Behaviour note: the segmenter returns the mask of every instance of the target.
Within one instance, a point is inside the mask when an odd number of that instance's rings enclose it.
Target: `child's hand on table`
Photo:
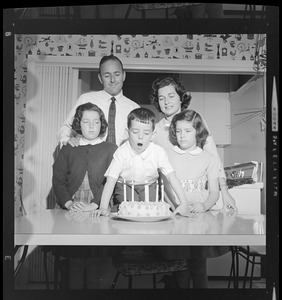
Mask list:
[[[86,204],[88,203],[80,202],[75,202],[70,206],[69,210],[72,212],[87,212],[92,211],[98,208],[98,205],[94,203]]]
[[[183,216],[186,216],[188,212],[188,208],[187,204],[181,204],[172,212],[172,216],[174,216],[178,213]]]
[[[178,213],[183,216],[191,216],[191,214],[196,213],[204,212],[206,211],[205,207],[203,203],[189,203],[185,204],[180,204],[172,214],[172,215],[176,215]]]
[[[92,217],[108,216],[109,216],[110,212],[106,209],[96,209],[98,210],[94,210],[92,213]]]
[[[226,211],[231,210],[238,211],[238,208],[237,208],[235,199],[232,197],[228,191],[229,190],[222,189],[221,191],[222,195],[222,199],[223,205],[222,211]]]

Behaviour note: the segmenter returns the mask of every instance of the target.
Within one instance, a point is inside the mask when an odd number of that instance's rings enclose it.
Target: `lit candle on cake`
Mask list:
[[[164,202],[164,187],[163,180],[161,180],[161,201]]]
[[[149,202],[149,189],[148,180],[145,180],[145,202]]]
[[[124,178],[124,186],[123,184],[124,188],[124,201],[126,201],[126,181]]]
[[[132,197],[131,201],[134,201],[134,179],[132,182]]]
[[[154,201],[158,202],[159,198],[158,195],[159,197],[159,188],[158,179],[156,182],[156,200]]]

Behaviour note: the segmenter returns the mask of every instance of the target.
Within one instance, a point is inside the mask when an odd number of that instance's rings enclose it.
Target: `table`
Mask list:
[[[157,222],[133,222],[120,219],[113,213],[108,217],[101,216],[99,219],[91,218],[89,213],[71,213],[68,211],[60,209],[55,209],[51,210],[43,210],[38,213],[30,213],[22,217],[15,220],[15,245],[103,245],[107,246],[114,245],[266,245],[266,216],[261,214],[253,214],[246,212],[237,212],[231,213],[218,210],[195,214],[195,217],[184,217],[179,215]]]

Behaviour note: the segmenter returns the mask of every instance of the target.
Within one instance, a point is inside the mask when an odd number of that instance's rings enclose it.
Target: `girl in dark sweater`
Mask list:
[[[111,162],[114,153],[117,148],[116,144],[104,141],[101,139],[105,133],[108,125],[105,119],[103,111],[96,105],[91,103],[86,103],[77,107],[72,126],[73,131],[82,136],[79,140],[79,146],[73,147],[69,144],[63,146],[58,155],[53,165],[53,189],[60,207],[69,210],[69,216],[70,220],[76,220],[76,217],[86,217],[86,212],[96,210],[99,206],[101,196],[105,182],[104,174]],[[56,246],[55,251],[69,263],[69,269],[61,274],[68,274],[69,279],[69,288],[73,289],[92,288],[99,288],[99,279],[101,271],[105,262],[101,259],[101,253],[105,251],[105,247],[85,246]]]
[[[103,111],[97,106],[91,103],[86,103],[77,108],[72,125],[72,129],[78,134],[83,135],[79,142],[79,146],[73,147],[68,144],[62,147],[53,165],[53,189],[60,207],[72,211],[94,211],[99,205],[101,195],[105,181],[104,174],[111,162],[114,153],[117,148],[115,144],[108,142],[102,141],[101,137],[105,134],[108,125],[105,119]]]

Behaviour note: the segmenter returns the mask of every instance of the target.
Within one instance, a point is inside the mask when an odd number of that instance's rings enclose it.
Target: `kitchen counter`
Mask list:
[[[161,221],[153,222],[137,222],[120,219],[113,213],[108,217],[92,218],[89,213],[70,213],[69,211],[58,209],[52,210],[44,210],[33,214],[31,213],[15,220],[15,245],[166,245],[170,244],[177,245],[266,245],[265,215],[259,214],[253,214],[246,212],[234,213],[219,211],[212,211],[196,214],[192,217],[185,217],[178,215]]]

